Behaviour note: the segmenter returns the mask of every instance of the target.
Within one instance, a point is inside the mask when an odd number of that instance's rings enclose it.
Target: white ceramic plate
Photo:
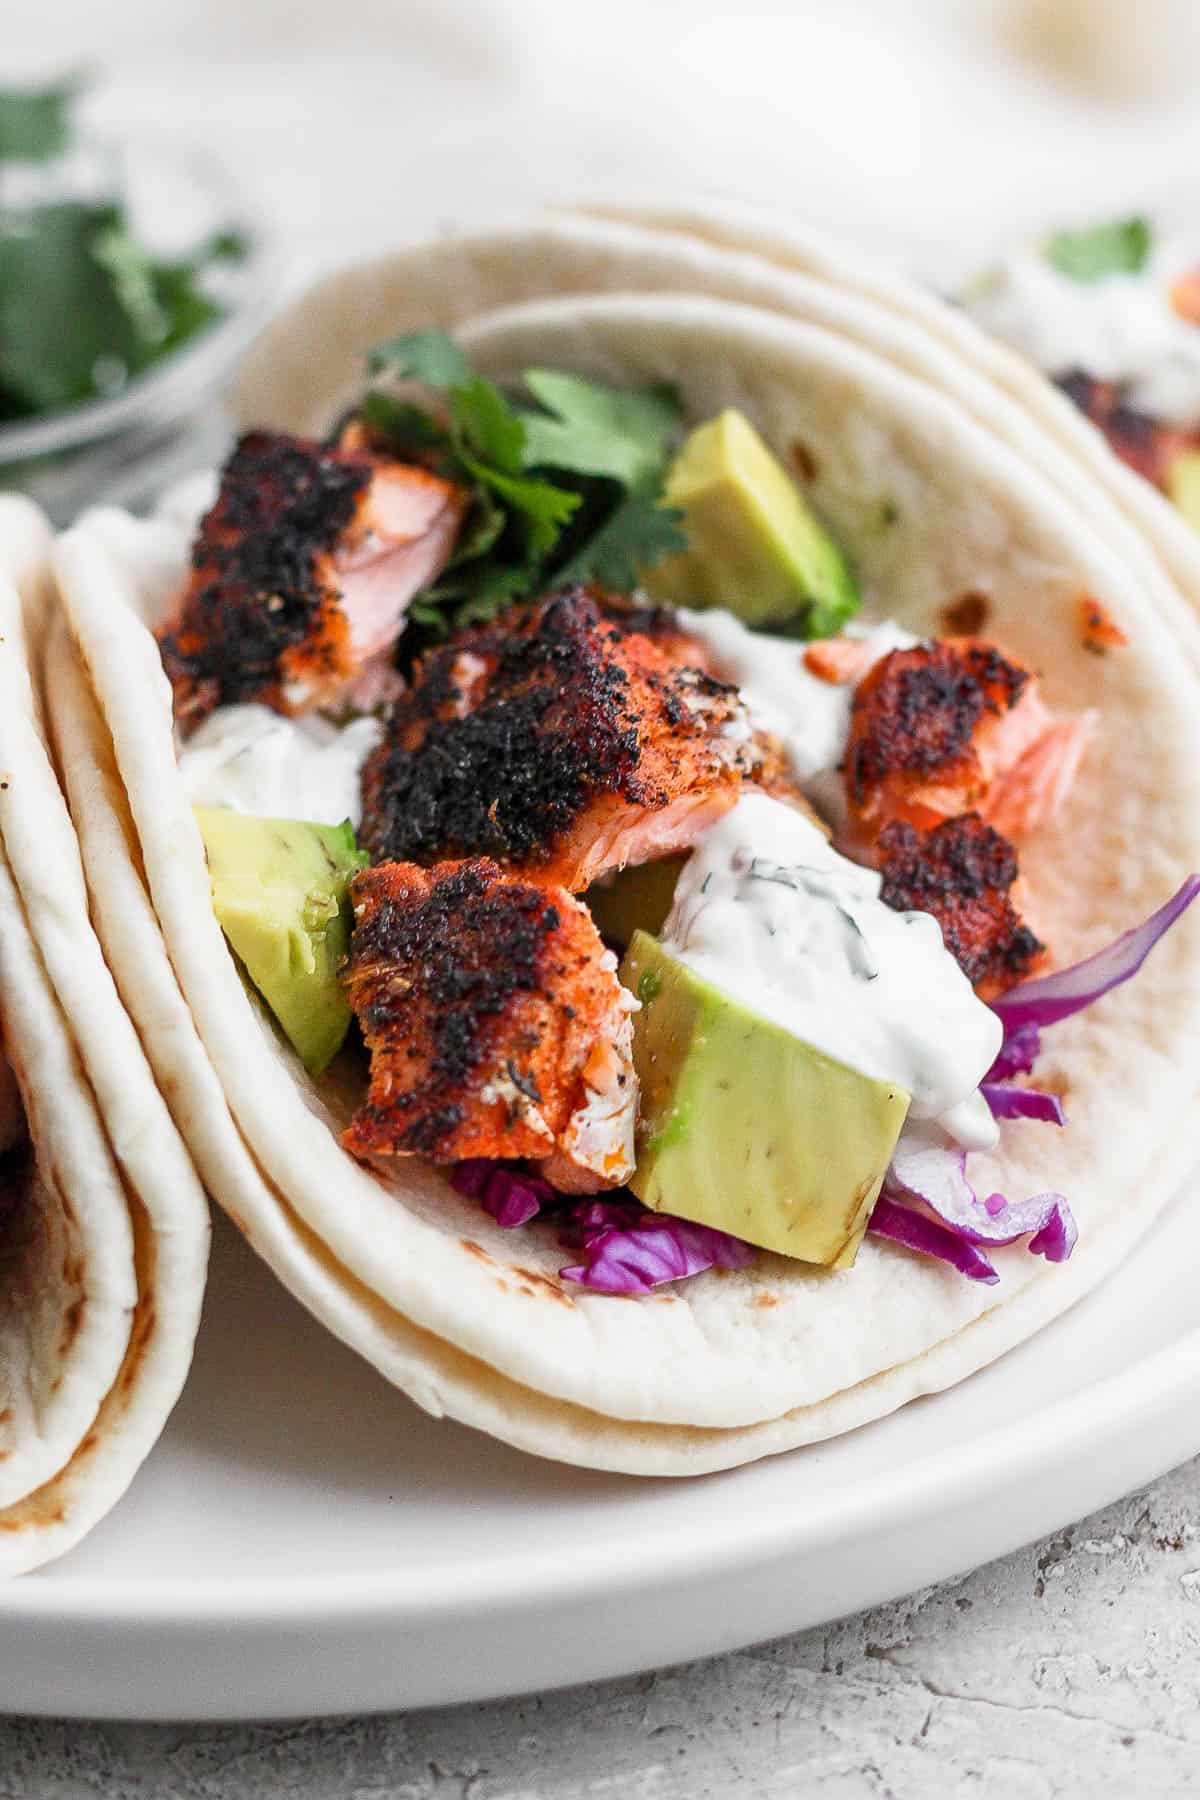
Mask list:
[[[688,1484],[594,1476],[527,1458],[458,1427],[431,1422],[312,1323],[225,1226],[218,1231],[210,1293],[192,1381],[163,1441],[129,1497],[83,1547],[49,1570],[0,1590],[0,1710],[90,1717],[201,1718],[285,1717],[461,1701],[586,1680],[711,1653],[828,1619],[962,1571],[1081,1516],[1200,1450],[1200,1336],[1194,1272],[1200,1261],[1200,1211],[1186,1194],[1116,1279],[1035,1340],[965,1384],[833,1443]]]

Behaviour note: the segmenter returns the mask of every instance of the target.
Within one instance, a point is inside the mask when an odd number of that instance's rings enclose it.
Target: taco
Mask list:
[[[32,682],[49,607],[49,532],[28,503],[7,497],[0,500],[0,1011],[14,1106],[6,1098],[0,1182],[0,1576],[22,1573],[70,1549],[121,1497],[166,1422],[189,1366],[204,1284],[209,1228],[205,1199],[120,1002],[88,921],[86,893],[74,833],[42,740]]]
[[[963,362],[939,385],[931,340],[826,276],[800,301],[775,268],[630,227],[574,225],[429,249],[340,282],[279,328],[240,392],[263,401],[197,518],[90,513],[57,550],[64,619],[48,650],[52,726],[108,961],[207,1185],[289,1288],[417,1401],[545,1456],[639,1473],[697,1473],[833,1434],[961,1378],[1033,1332],[1120,1263],[1187,1167],[1179,1117],[1195,1096],[1200,978],[1190,906],[1200,857],[1200,774],[1193,678],[1156,601],[1168,577],[1129,521],[1097,531],[1080,503],[1086,483],[1034,423],[1017,425]],[[554,266],[569,298],[513,293]],[[1091,616],[1114,632],[1098,654]]]

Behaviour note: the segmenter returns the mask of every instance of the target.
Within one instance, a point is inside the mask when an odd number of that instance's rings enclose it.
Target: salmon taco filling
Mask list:
[[[1129,979],[1200,889],[1195,878],[1098,956],[1063,969],[1020,874],[1023,845],[1069,820],[1071,789],[1104,713],[1056,713],[1032,669],[959,607],[960,632],[920,640],[892,620],[864,621],[850,563],[749,419],[729,408],[686,434],[667,389],[618,390],[536,368],[510,393],[476,375],[451,339],[427,330],[380,347],[366,395],[325,442],[255,430],[236,445],[193,543],[191,574],[158,638],[174,696],[180,770],[205,840],[215,911],[241,968],[310,1072],[341,1056],[359,1095],[342,1144],[374,1168],[415,1156],[443,1166],[501,1227],[552,1226],[565,1248],[564,1280],[626,1295],[772,1251],[810,1264],[850,1268],[867,1230],[987,1283],[999,1279],[987,1250],[1018,1241],[1053,1262],[1071,1255],[1077,1229],[1066,1195],[979,1192],[971,1165],[1016,1120],[1070,1129],[1061,1098],[1035,1080],[1041,1033]]]
[[[1194,251],[1140,216],[1052,232],[1039,243],[1021,247],[967,284],[960,300],[980,325],[1030,358],[1103,433],[1116,455],[1165,494],[1194,526],[1200,529],[1200,269]]]

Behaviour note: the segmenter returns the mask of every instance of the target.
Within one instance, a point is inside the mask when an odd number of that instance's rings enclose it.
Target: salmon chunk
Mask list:
[[[994,645],[983,640],[950,638],[890,653],[870,668],[855,691],[844,771],[849,815],[847,838],[857,853],[870,855],[884,827],[895,819],[926,832],[942,820],[973,810],[1011,836],[1035,828],[1056,816],[1073,782],[1091,728],[1089,718],[1056,718],[1042,702],[1034,673]]]
[[[369,1094],[343,1136],[344,1145],[360,1158],[421,1155],[441,1164],[469,1158],[532,1159],[562,1192],[591,1192],[624,1183],[633,1171],[637,1081],[632,1062],[631,1015],[637,1004],[617,979],[617,959],[604,945],[586,908],[563,889],[527,883],[483,858],[424,867],[385,863],[357,875],[352,885],[355,926],[343,981],[371,1056]]]
[[[945,945],[984,1000],[995,996],[1026,976],[1044,954],[1044,946],[1022,918],[1017,905],[1020,898],[1017,855],[1011,843],[975,812],[946,819],[925,833],[903,820],[894,820],[884,828],[879,841],[883,901],[896,910],[930,913],[940,924]]]
[[[177,615],[159,636],[164,665],[175,691],[176,717],[187,730],[221,704],[257,701],[289,715],[357,700],[369,705],[386,695],[390,654],[413,596],[435,579],[450,557],[468,503],[465,491],[425,470],[360,451],[352,454],[296,438],[257,430],[241,438],[223,470],[217,501],[201,523],[192,555],[193,571]]]
[[[612,608],[583,588],[573,588],[510,611],[493,624],[462,633],[424,657],[394,709],[387,737],[364,771],[362,839],[374,858],[423,863],[485,854],[534,880],[579,892],[601,875],[685,850],[733,804],[745,783],[782,781],[782,757],[775,743],[752,729],[738,691],[703,671],[701,655],[670,622]]]

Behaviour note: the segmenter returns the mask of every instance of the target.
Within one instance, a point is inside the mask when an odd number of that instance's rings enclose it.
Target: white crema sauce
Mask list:
[[[1099,379],[1130,384],[1130,401],[1152,415],[1180,424],[1200,421],[1200,328],[1181,317],[1170,303],[1172,280],[1197,264],[1197,256],[1169,243],[1156,250],[1139,273],[1116,273],[1088,282],[1065,277],[1033,247],[1015,253],[979,279],[962,297],[965,307],[984,329],[1023,353],[1046,373],[1058,376],[1077,369]]]
[[[671,952],[738,1002],[844,1065],[909,1092],[913,1119],[934,1119],[967,1148],[992,1148],[999,1132],[978,1087],[1000,1049],[1000,1020],[979,998],[945,947],[936,920],[920,912],[896,912],[879,900],[881,877],[839,855],[807,819],[781,801],[749,793],[705,835],[683,869],[663,937]]]
[[[357,828],[361,815],[360,777],[363,764],[384,735],[379,721],[368,716],[339,727],[315,714],[289,719],[258,703],[221,707],[196,730],[179,752],[179,770],[190,802],[244,813],[336,825],[347,819]]]
[[[716,676],[738,687],[753,725],[774,735],[783,745],[790,773],[814,804],[835,824],[841,822],[845,804],[838,775],[848,740],[855,682],[833,683],[814,674],[805,663],[805,642],[751,631],[734,615],[722,608],[701,611],[681,610],[678,615],[686,631],[708,650]],[[891,620],[872,625],[856,621],[845,628],[841,636],[869,646],[873,663],[895,649],[911,648],[921,640]]]

